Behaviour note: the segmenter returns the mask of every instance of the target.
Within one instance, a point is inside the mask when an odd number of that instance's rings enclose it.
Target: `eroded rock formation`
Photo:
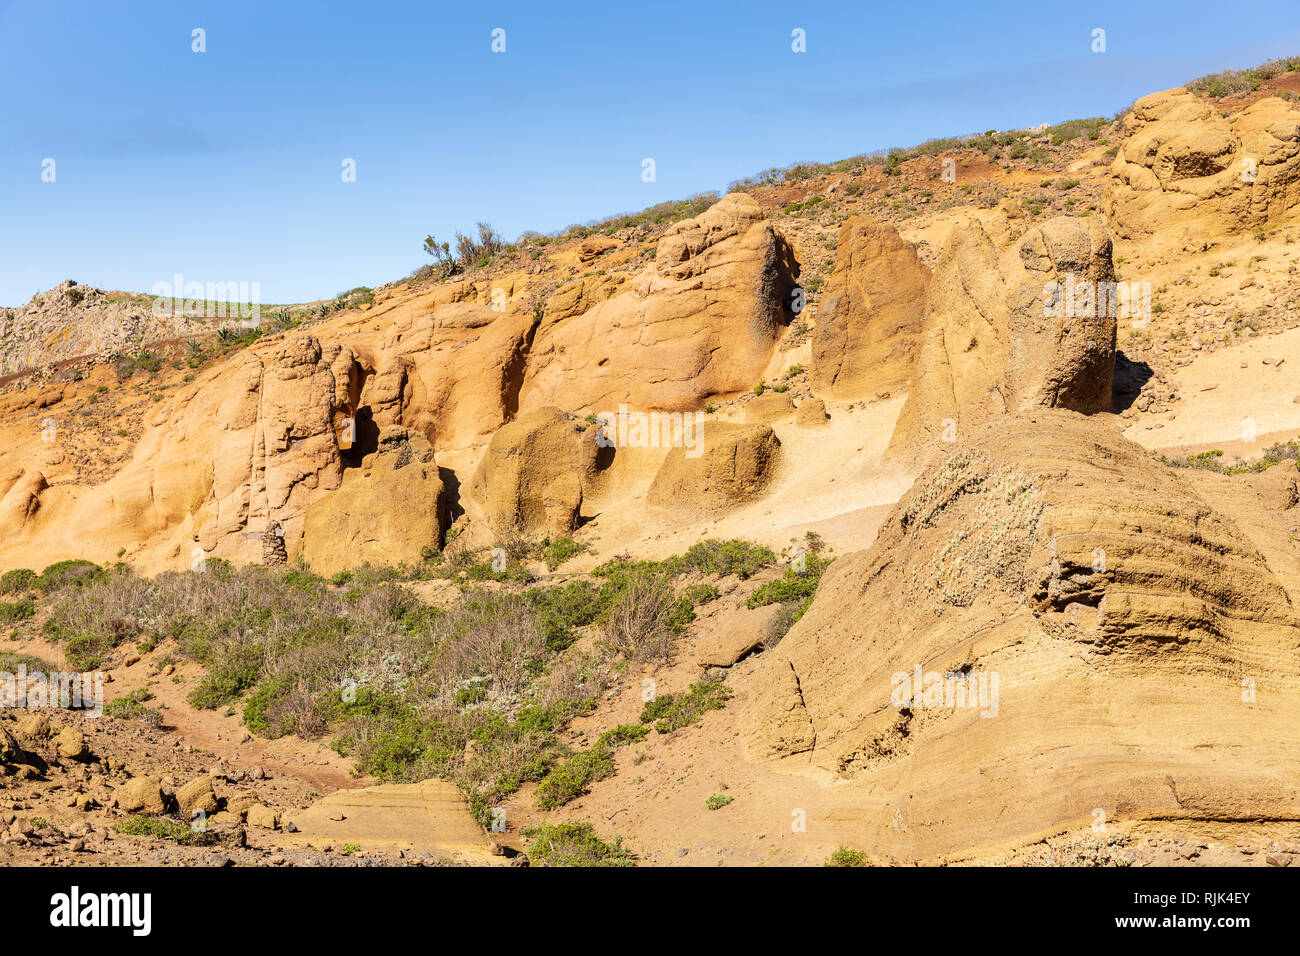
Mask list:
[[[908,396],[891,440],[891,451],[903,457],[921,457],[988,418],[1039,408],[1061,407],[1087,413],[1111,410],[1116,338],[1116,302],[1110,238],[1097,221],[1062,217],[1034,226],[1001,252],[974,218],[953,230],[937,264],[929,290],[921,339]]]
[[[1124,134],[1112,165],[1107,194],[1107,214],[1111,227],[1124,239],[1145,235],[1170,227],[1199,226],[1212,234],[1237,232],[1291,220],[1300,206],[1300,111],[1278,97],[1265,97],[1229,119],[1203,100],[1180,88],[1139,98],[1123,121]]]
[[[1204,819],[1292,819],[1300,809],[1300,791],[1278,741],[1290,738],[1298,722],[1296,660],[1300,626],[1291,598],[1254,542],[1182,478],[1097,418],[1048,409],[990,421],[927,470],[899,502],[871,547],[834,563],[808,612],[765,662],[750,697],[746,735],[754,754],[820,768],[886,796],[871,825],[885,842],[922,854],[1085,823],[1098,806],[1110,816]]]
[[[907,386],[920,332],[930,270],[922,264],[912,246],[900,238],[895,227],[857,216],[844,222],[838,238],[836,263],[819,306],[813,340],[813,381],[816,392],[836,400],[869,397]]]

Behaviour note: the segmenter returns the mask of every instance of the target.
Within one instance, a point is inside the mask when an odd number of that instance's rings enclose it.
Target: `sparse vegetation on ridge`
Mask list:
[[[1209,74],[1198,78],[1187,84],[1187,90],[1208,97],[1220,97],[1240,94],[1258,90],[1262,83],[1284,73],[1300,69],[1300,56],[1278,58],[1248,69],[1232,69]]]

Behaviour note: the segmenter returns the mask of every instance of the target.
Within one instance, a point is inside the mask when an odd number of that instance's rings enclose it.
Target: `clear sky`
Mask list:
[[[806,160],[826,161],[943,136],[1115,113],[1137,97],[1221,68],[1249,66],[1275,56],[1300,54],[1300,0],[1060,3],[941,0],[902,2],[488,2],[141,2],[0,2],[0,304],[17,305],[68,277],[98,287],[146,291],[177,273],[199,282],[260,282],[264,303],[304,301],[398,278],[423,263],[422,240],[489,221],[510,239],[529,228],[543,232],[711,189],[763,169]],[[493,29],[505,29],[505,53],[492,52]],[[1093,53],[1093,29],[1105,29],[1106,52]],[[806,53],[791,50],[795,28],[806,31]],[[206,53],[191,51],[196,27],[205,30]],[[655,182],[641,179],[644,158],[655,159]],[[342,181],[342,163],[355,159],[356,182]],[[55,182],[41,181],[45,159],[54,159]]]

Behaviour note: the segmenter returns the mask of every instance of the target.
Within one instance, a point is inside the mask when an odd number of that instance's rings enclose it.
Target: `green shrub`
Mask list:
[[[278,711],[276,706],[293,689],[293,681],[286,676],[259,682],[244,700],[243,721],[250,732],[274,739],[296,731],[296,722],[288,715]],[[219,695],[214,693],[204,699],[205,704],[217,700],[212,706],[235,699],[237,694],[229,696],[226,701],[219,701]]]
[[[585,550],[586,546],[579,543],[568,537],[555,538],[544,541],[541,550],[542,557],[550,571],[554,571],[573,557]]]
[[[547,648],[555,653],[567,649],[577,637],[576,630],[594,622],[604,607],[601,588],[588,581],[574,581],[562,586],[549,588],[535,588],[525,592],[536,610]]]
[[[812,603],[812,596],[804,599],[786,602],[781,605],[768,623],[768,632],[764,637],[763,644],[765,649],[770,649],[778,644],[788,633],[795,623],[800,620]]]
[[[598,743],[591,748],[565,761],[550,771],[542,780],[536,790],[537,804],[544,809],[554,809],[587,792],[591,784],[614,774],[615,768],[611,749],[606,744]]]
[[[669,659],[675,639],[695,616],[690,602],[673,591],[664,573],[640,567],[632,573],[608,580],[602,595],[603,606],[598,619],[604,636],[610,645],[630,660]]]
[[[815,592],[820,582],[822,574],[834,559],[821,557],[815,554],[807,554],[804,559],[804,570],[797,570],[793,567],[788,567],[780,578],[763,583],[747,598],[746,606],[751,609],[772,604],[803,600],[812,596]]]
[[[38,588],[47,593],[57,591],[70,585],[85,586],[100,579],[104,572],[95,564],[89,561],[74,559],[57,562],[45,568],[36,583]]]
[[[208,670],[188,696],[189,703],[200,709],[212,709],[232,703],[258,682],[263,670],[264,656],[262,649],[253,644],[241,645],[226,644],[208,663]]]
[[[14,602],[0,602],[0,624],[10,624],[33,617],[36,613],[36,606],[31,600],[21,600]]]
[[[138,719],[154,727],[161,726],[163,722],[161,711],[155,708],[147,707],[145,702],[154,698],[152,692],[143,687],[129,693],[105,704],[103,713],[108,716],[123,719]]]
[[[775,555],[769,548],[738,539],[721,540],[707,539],[693,545],[678,559],[670,565],[675,574],[695,572],[725,576],[734,574],[742,579],[746,579],[775,561]]]
[[[199,832],[188,826],[169,819],[134,815],[113,825],[113,830],[119,834],[145,836],[173,841],[179,844],[188,846],[209,845],[215,842],[215,836],[205,831]]]
[[[697,721],[709,710],[720,709],[733,694],[721,681],[703,678],[690,686],[688,693],[676,695],[669,694],[661,695],[646,703],[640,717],[641,723],[653,723],[655,730],[663,734],[668,734]]]
[[[709,796],[706,800],[706,806],[708,810],[713,811],[720,809],[728,805],[734,801],[734,797],[728,794],[714,793]]]
[[[48,674],[59,669],[54,664],[37,656],[9,651],[0,651],[0,672],[15,673],[21,665],[28,673],[36,672]]]
[[[648,736],[649,728],[639,723],[632,725],[620,725],[602,734],[597,743],[613,747],[617,747],[643,741]]]
[[[868,856],[863,852],[839,846],[823,866],[830,867],[868,867],[872,865]]]
[[[712,584],[698,583],[689,586],[683,589],[682,596],[694,607],[716,600],[720,595],[718,588]]]
[[[1168,466],[1212,471],[1222,474],[1236,474],[1259,473],[1285,460],[1296,460],[1300,455],[1300,439],[1293,439],[1285,442],[1277,443],[1264,450],[1260,457],[1230,465],[1223,464],[1220,460],[1225,453],[1221,450],[1215,449],[1179,458],[1169,458],[1162,455],[1160,460]]]
[[[634,866],[634,858],[630,851],[623,847],[621,836],[609,844],[598,837],[589,823],[544,824],[524,830],[530,841],[527,850],[529,860],[544,866]]]
[[[1265,62],[1257,67],[1241,70],[1228,70],[1203,76],[1187,84],[1187,89],[1202,96],[1220,97],[1256,91],[1264,81],[1293,70],[1300,69],[1300,57],[1285,57]]]
[[[38,585],[38,576],[33,570],[25,569],[15,569],[4,573],[0,578],[0,593],[12,594],[21,593],[35,589]]]
[[[668,713],[673,708],[674,694],[663,694],[652,698],[645,703],[639,718],[643,724],[651,724]]]
[[[557,735],[574,715],[588,712],[608,687],[615,671],[605,651],[558,656],[580,633],[627,596],[633,570],[621,565],[610,578],[492,593],[467,588],[448,610],[426,604],[394,578],[404,572],[364,567],[338,586],[304,571],[232,566],[210,559],[205,572],[170,572],[149,581],[117,568],[95,573],[79,587],[65,586],[52,593],[44,630],[76,667],[95,666],[121,645],[159,646],[173,640],[177,652],[202,664],[205,671],[188,698],[195,707],[236,706],[251,732],[272,737],[291,732],[306,736],[328,733],[336,749],[354,761],[357,770],[395,783],[436,776],[453,782],[465,792],[477,817],[487,821],[491,808],[526,782],[539,782],[569,758]],[[598,753],[556,774],[546,791],[561,795],[566,775],[582,779],[602,772]],[[109,706],[114,716],[161,719],[136,695]],[[633,725],[606,734],[598,744],[607,753],[649,731]],[[690,612],[690,605],[666,585],[670,610]],[[44,577],[51,582],[65,569],[56,568]],[[348,677],[358,682],[345,694]]]

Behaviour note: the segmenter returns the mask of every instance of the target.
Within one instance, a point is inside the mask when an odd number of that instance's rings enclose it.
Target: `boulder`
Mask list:
[[[125,812],[158,815],[166,812],[166,800],[158,778],[150,776],[138,776],[127,781],[113,792],[114,805]]]
[[[825,425],[829,418],[824,401],[814,396],[803,400],[797,407],[795,419],[796,424],[803,427]]]
[[[773,618],[778,611],[777,604],[753,609],[741,607],[729,613],[719,615],[711,621],[707,630],[696,640],[695,657],[698,667],[730,667],[755,650],[762,646]]]
[[[780,458],[780,442],[770,425],[743,425],[710,421],[703,425],[702,448],[694,458],[685,447],[672,447],[655,476],[647,495],[647,503],[653,506],[679,509],[686,513],[717,513],[754,499],[761,495],[770,482]]]
[[[770,424],[792,417],[795,410],[789,393],[768,390],[750,400],[745,407],[745,421],[749,424]]]
[[[71,726],[62,728],[54,738],[53,742],[56,752],[60,758],[75,760],[83,759],[89,755],[83,732]]]
[[[0,762],[9,763],[18,763],[22,762],[26,752],[6,726],[0,726]]]
[[[17,722],[16,729],[19,735],[30,740],[39,740],[51,736],[51,726],[48,719],[42,714],[34,713]]]
[[[185,817],[190,817],[199,812],[208,815],[215,815],[220,810],[220,803],[214,791],[211,777],[198,777],[179,788],[176,793],[176,799],[181,812]]]
[[[556,408],[540,408],[498,429],[477,469],[472,484],[472,495],[483,507],[490,529],[498,535],[515,531],[530,535],[565,536],[577,527],[585,486],[592,481],[608,456],[598,443],[599,426],[591,425]]]
[[[1300,505],[1300,474],[1295,460],[1288,460],[1276,464],[1257,474],[1247,475],[1248,479],[1265,500],[1269,507],[1279,510],[1289,510]]]
[[[340,487],[306,506],[301,556],[315,572],[327,576],[368,563],[375,567],[420,562],[423,548],[441,548],[448,515],[444,486],[434,459],[433,447],[421,436],[410,436],[401,427],[390,430],[374,455],[368,456],[360,467],[346,469]]]
[[[276,831],[279,827],[279,817],[274,811],[260,803],[255,803],[247,809],[246,821],[248,825]]]
[[[620,242],[612,237],[597,233],[584,239],[579,246],[579,260],[585,263],[593,260],[602,254],[620,246]]]
[[[246,814],[250,807],[260,802],[256,794],[250,791],[242,791],[228,797],[226,801],[226,811],[241,817]]]

